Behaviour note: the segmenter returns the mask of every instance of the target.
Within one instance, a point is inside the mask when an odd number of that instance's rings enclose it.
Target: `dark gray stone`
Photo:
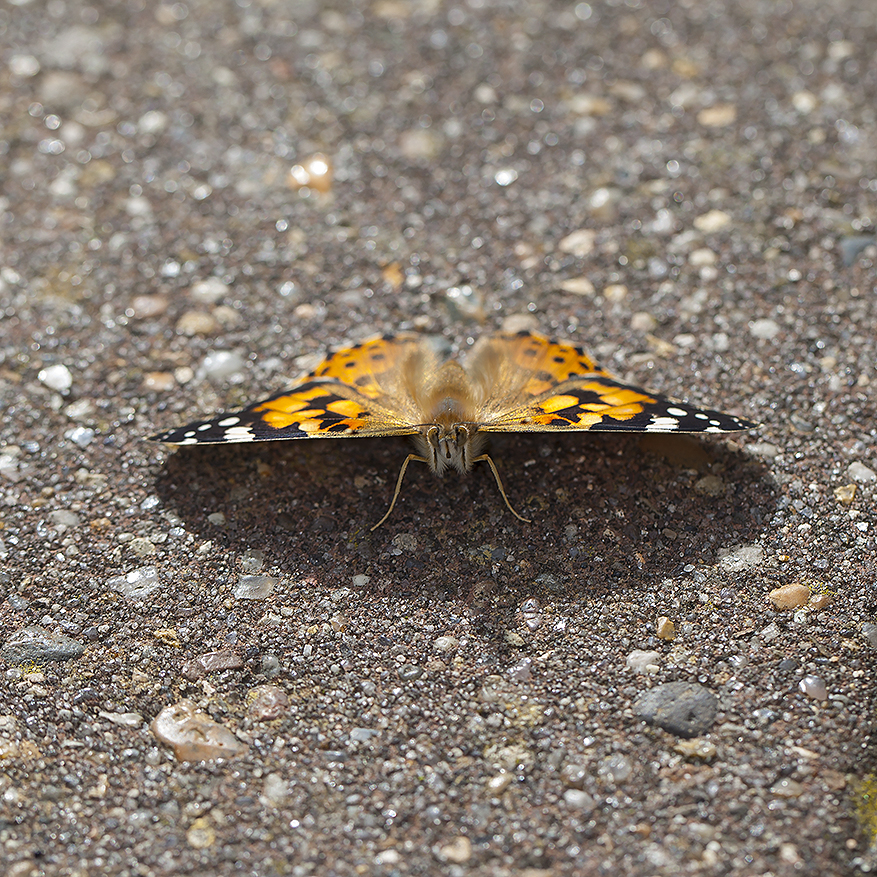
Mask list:
[[[717,698],[710,690],[699,684],[679,681],[663,684],[647,691],[638,697],[634,704],[635,713],[640,718],[669,732],[681,737],[690,738],[706,732],[715,720],[718,705]]]
[[[56,661],[63,661],[78,657],[84,652],[85,646],[76,640],[63,634],[53,633],[38,625],[31,625],[20,630],[10,636],[0,650],[0,655],[7,664],[14,665],[33,663],[46,663]]]

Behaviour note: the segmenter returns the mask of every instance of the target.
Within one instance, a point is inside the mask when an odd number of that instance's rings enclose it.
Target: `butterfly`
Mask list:
[[[483,337],[470,351],[465,367],[453,359],[443,361],[427,338],[411,333],[380,336],[333,352],[322,363],[285,390],[234,413],[223,414],[151,436],[152,440],[176,445],[326,438],[412,436],[415,450],[402,463],[389,509],[372,530],[384,523],[393,511],[409,463],[424,462],[439,476],[451,468],[464,473],[483,460],[489,467],[508,509],[518,519],[529,522],[512,508],[495,463],[485,451],[490,432],[568,432],[723,433],[749,429],[757,424],[742,418],[692,406],[621,382],[599,366],[582,348],[527,331]]]

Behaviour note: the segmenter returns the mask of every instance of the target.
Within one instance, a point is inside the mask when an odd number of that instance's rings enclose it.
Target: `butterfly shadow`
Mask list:
[[[528,597],[558,598],[642,589],[689,569],[715,562],[723,549],[754,540],[776,508],[775,490],[763,464],[733,442],[658,435],[515,435],[497,436],[491,449],[512,505],[533,523],[522,523],[508,512],[488,467],[479,463],[467,477],[436,478],[424,465],[411,464],[392,516],[373,533],[369,529],[386,512],[401,462],[410,449],[404,440],[308,441],[182,448],[168,458],[157,479],[157,493],[193,533],[235,556],[253,548],[264,552],[267,569],[326,587],[359,586],[376,595],[429,595],[502,610]]]

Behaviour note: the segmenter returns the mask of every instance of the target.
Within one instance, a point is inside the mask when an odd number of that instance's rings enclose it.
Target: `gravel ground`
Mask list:
[[[877,18],[872,0],[650,3],[207,0],[171,3],[18,0],[0,9],[0,311],[0,760],[0,841],[8,875],[737,875],[842,875],[877,869],[874,717],[877,339],[875,264]],[[456,352],[497,328],[536,328],[581,343],[626,380],[762,422],[759,429],[736,437],[506,436],[492,446],[511,501],[533,524],[511,517],[484,466],[462,481],[412,467],[393,517],[376,532],[407,445],[398,439],[190,448],[171,453],[143,436],[272,393],[334,346],[398,328],[443,337]]]

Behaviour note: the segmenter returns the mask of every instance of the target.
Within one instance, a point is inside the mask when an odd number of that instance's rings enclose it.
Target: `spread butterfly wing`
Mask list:
[[[335,352],[290,388],[237,412],[223,414],[155,435],[150,439],[172,444],[228,443],[315,438],[388,436],[417,433],[418,416],[415,403],[408,388],[406,377],[414,369],[419,367],[424,352],[415,335],[398,335],[376,338]]]
[[[475,353],[471,368],[473,379],[510,389],[487,397],[479,410],[479,429],[487,432],[510,431],[615,431],[668,433],[729,432],[751,428],[754,423],[735,416],[696,407],[622,383],[600,367],[580,348],[528,332],[496,336],[488,340]]]

